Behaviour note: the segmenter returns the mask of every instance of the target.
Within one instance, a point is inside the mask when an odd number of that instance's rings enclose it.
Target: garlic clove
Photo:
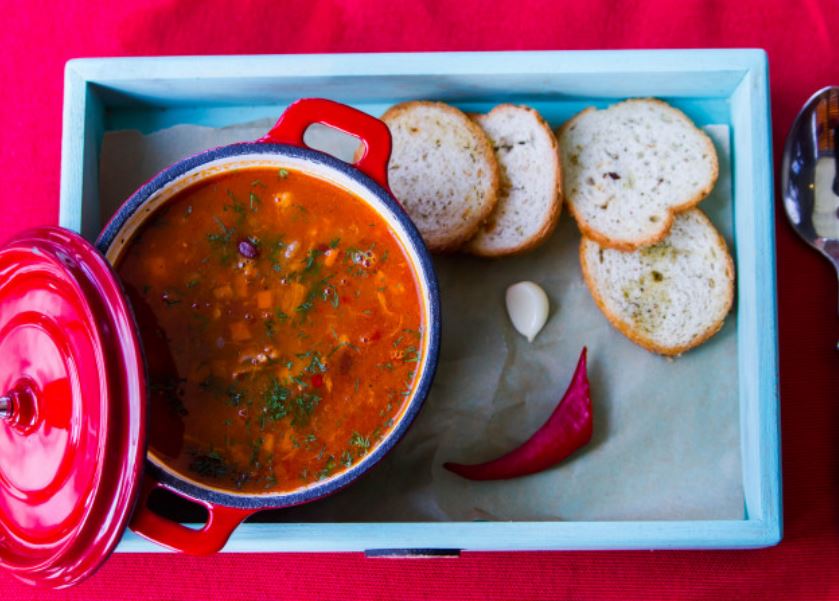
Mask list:
[[[531,342],[540,331],[546,322],[549,314],[549,303],[547,295],[539,285],[529,281],[523,281],[510,286],[506,292],[506,303],[508,314],[515,329]]]

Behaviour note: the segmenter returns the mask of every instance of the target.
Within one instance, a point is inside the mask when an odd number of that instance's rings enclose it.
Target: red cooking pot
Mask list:
[[[416,228],[387,188],[387,164],[390,154],[390,134],[384,123],[355,109],[324,99],[306,99],[292,104],[262,140],[216,148],[176,163],[155,176],[128,199],[104,229],[94,247],[74,233],[58,228],[39,228],[17,235],[0,250],[0,392],[0,488],[0,564],[27,582],[67,587],[90,575],[115,548],[127,524],[139,534],[174,550],[204,554],[220,550],[238,524],[252,513],[310,502],[341,489],[375,465],[402,437],[419,410],[430,387],[438,359],[440,328],[438,289],[430,257]],[[419,285],[426,333],[421,344],[417,383],[394,424],[362,460],[344,471],[287,492],[258,494],[209,486],[188,477],[146,447],[148,390],[141,336],[113,267],[139,227],[180,191],[220,172],[256,166],[296,169],[349,191],[379,213],[402,244]],[[357,137],[364,144],[361,156],[353,166],[303,145],[303,133],[312,123],[323,123]],[[160,487],[206,508],[209,517],[203,528],[195,531],[149,510],[147,503],[150,493]]]

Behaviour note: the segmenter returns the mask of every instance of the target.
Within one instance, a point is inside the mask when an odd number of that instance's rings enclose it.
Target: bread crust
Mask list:
[[[666,356],[677,356],[704,343],[720,330],[733,305],[736,286],[736,280],[733,260],[725,240],[710,220],[698,207],[696,212],[716,234],[717,242],[726,259],[726,272],[731,284],[725,308],[719,319],[684,345],[669,347],[661,345],[638,331],[631,325],[609,310],[591,274],[586,257],[586,243],[598,243],[583,236],[580,242],[579,253],[581,268],[584,280],[596,304],[613,327],[633,342],[652,352]]]
[[[483,223],[493,211],[498,201],[500,182],[500,169],[496,159],[491,140],[481,127],[460,110],[443,102],[424,100],[415,100],[399,103],[392,106],[384,112],[380,118],[390,127],[390,121],[419,107],[425,107],[434,108],[448,113],[462,122],[476,140],[479,153],[488,168],[489,176],[489,184],[486,196],[486,201],[471,219],[469,227],[462,227],[454,231],[448,231],[446,237],[442,240],[429,241],[423,232],[423,238],[430,251],[440,253],[458,250],[466,241],[473,237]]]
[[[535,117],[540,126],[548,136],[554,151],[554,160],[553,164],[556,181],[556,188],[555,195],[548,214],[540,229],[532,236],[516,247],[508,249],[483,249],[474,243],[475,237],[465,244],[463,250],[477,256],[492,258],[522,254],[540,245],[552,234],[558,223],[562,208],[563,200],[563,191],[562,164],[558,140],[550,126],[536,110],[528,106],[505,103],[493,108],[487,115],[490,115],[497,111],[503,111],[513,109],[526,111]],[[482,115],[476,114],[468,115],[478,123]],[[475,234],[479,233],[484,223],[476,230]]]
[[[632,241],[618,240],[608,237],[592,227],[579,213],[576,209],[571,194],[566,196],[569,213],[573,216],[583,236],[605,247],[623,251],[631,251],[658,243],[669,233],[676,215],[695,207],[711,193],[719,177],[719,160],[712,141],[705,131],[696,126],[684,112],[657,98],[632,98],[612,105],[605,110],[621,104],[646,103],[654,103],[660,105],[671,112],[678,118],[687,122],[699,135],[704,142],[712,159],[713,171],[707,184],[695,195],[681,204],[672,206],[667,208],[667,216],[662,223],[661,229],[653,235]],[[586,114],[597,109],[593,107],[588,107],[564,123],[557,131],[557,138],[560,140],[566,129]]]

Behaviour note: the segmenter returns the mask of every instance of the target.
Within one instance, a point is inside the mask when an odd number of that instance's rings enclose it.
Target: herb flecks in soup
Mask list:
[[[289,491],[333,475],[359,462],[394,425],[414,387],[421,355],[423,332],[421,301],[414,273],[402,247],[382,217],[364,202],[332,184],[292,170],[249,169],[222,174],[179,193],[145,223],[125,251],[118,268],[136,310],[149,365],[152,397],[149,445],[171,467],[209,485],[241,491]]]

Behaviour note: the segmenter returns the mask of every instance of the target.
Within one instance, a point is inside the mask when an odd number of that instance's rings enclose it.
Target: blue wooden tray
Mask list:
[[[742,469],[745,504],[741,520],[569,522],[282,523],[245,523],[227,544],[227,551],[365,551],[372,555],[455,554],[462,550],[749,548],[777,544],[782,531],[773,188],[767,58],[763,50],[697,50],[693,51],[624,51],[453,53],[84,59],[67,63],[62,150],[60,224],[94,239],[101,228],[98,200],[98,164],[103,133],[110,130],[132,128],[147,132],[182,123],[222,126],[262,117],[276,117],[291,100],[309,96],[329,97],[377,114],[396,101],[420,98],[444,99],[468,110],[484,110],[501,101],[534,105],[551,123],[560,123],[585,106],[602,105],[631,96],[660,96],[685,111],[699,124],[722,123],[731,127],[734,198],[734,232],[737,269],[737,335]],[[116,551],[158,552],[161,548],[127,532]]]

